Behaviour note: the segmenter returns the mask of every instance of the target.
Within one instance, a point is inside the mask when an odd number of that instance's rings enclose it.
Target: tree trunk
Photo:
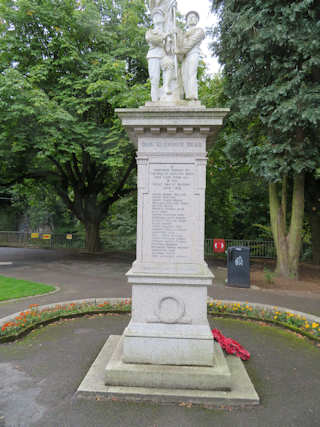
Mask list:
[[[294,177],[294,184],[292,200],[292,206],[289,233],[287,233],[286,216],[286,200],[287,194],[286,189],[287,181],[286,176],[283,180],[282,185],[282,196],[280,202],[277,190],[277,184],[273,183],[269,184],[269,192],[270,212],[271,226],[277,254],[277,258],[276,273],[287,278],[298,279],[298,267],[302,241],[302,233],[304,210],[304,175],[301,174]]]
[[[302,236],[304,213],[304,174],[299,174],[294,177],[294,183],[292,201],[291,223],[288,237],[289,245],[289,272],[290,276],[297,279],[298,277],[298,271],[299,261],[301,250],[302,240]]]
[[[311,215],[310,221],[311,225],[311,229],[312,251],[312,260],[314,264],[319,265],[320,265],[320,216],[317,211]]]
[[[279,200],[276,183],[270,183],[269,186],[269,196],[270,212],[271,224],[272,232],[275,244],[277,256],[276,273],[283,276],[287,277],[289,276],[288,253],[288,245],[286,233],[286,224],[284,214],[285,210]],[[286,185],[286,181],[281,184]]]
[[[308,173],[306,177],[305,183],[306,213],[311,229],[312,256],[312,262],[317,265],[320,265],[320,179],[316,177],[313,173]]]
[[[89,222],[85,224],[86,236],[85,243],[85,247],[88,252],[93,253],[99,252],[101,250],[100,231],[100,224],[99,222],[89,223]]]

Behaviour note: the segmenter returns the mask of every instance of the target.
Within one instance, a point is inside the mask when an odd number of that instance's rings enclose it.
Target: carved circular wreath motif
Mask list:
[[[161,298],[158,304],[158,316],[160,321],[164,323],[178,323],[183,317],[185,313],[185,305],[183,301],[175,297],[169,296]]]

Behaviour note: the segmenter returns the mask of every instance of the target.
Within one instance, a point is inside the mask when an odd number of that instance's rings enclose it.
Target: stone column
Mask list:
[[[176,106],[174,107],[142,107],[138,109],[117,110],[123,124],[137,147],[138,183],[138,211],[136,260],[127,274],[128,280],[132,285],[132,319],[124,332],[122,362],[164,365],[181,365],[214,366],[214,344],[211,331],[207,320],[207,287],[212,284],[213,276],[204,260],[204,223],[206,168],[207,157],[206,140],[213,135],[221,125],[227,109],[205,109],[204,107]]]
[[[126,277],[132,285],[132,318],[122,336],[110,335],[77,392],[85,396],[98,393],[110,398],[118,398],[128,400],[146,400],[160,402],[188,402],[212,405],[231,404],[259,404],[259,398],[239,358],[225,357],[219,345],[215,346],[207,318],[207,287],[212,284],[213,277],[204,260],[204,212],[206,171],[206,142],[210,141],[221,125],[227,109],[206,109],[195,102],[182,102],[181,105],[147,105],[138,109],[126,109],[117,111],[130,137],[137,147],[138,189],[137,257]]]

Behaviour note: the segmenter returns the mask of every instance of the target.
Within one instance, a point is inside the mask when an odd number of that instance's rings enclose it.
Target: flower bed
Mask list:
[[[90,314],[90,315],[102,313],[122,313],[131,312],[131,300],[125,300],[118,303],[111,303],[107,301],[101,304],[93,303],[72,303],[64,305],[60,305],[58,304],[53,307],[44,308],[39,311],[38,304],[31,304],[28,310],[22,312],[11,321],[7,322],[0,327],[0,343],[12,341],[25,335],[34,329],[64,318],[72,318]]]
[[[100,303],[95,302],[73,303],[40,309],[37,304],[31,304],[28,310],[22,312],[11,321],[7,322],[0,327],[0,343],[5,342],[12,341],[28,333],[33,329],[64,318],[71,318],[90,314],[109,313],[127,313],[131,312],[131,299],[126,299],[116,303],[111,303],[107,301]],[[223,303],[218,301],[208,303],[208,314],[215,316],[232,317],[271,323],[286,328],[303,335],[309,338],[320,342],[320,327],[319,323],[308,320],[306,317],[286,311],[281,311],[276,307],[267,310],[255,307],[248,304],[232,303]]]
[[[238,303],[225,303],[217,301],[208,303],[208,313],[215,316],[234,317],[251,320],[262,321],[284,327],[296,332],[316,341],[320,341],[320,323],[309,320],[304,316],[287,311],[283,311],[273,306],[272,309],[263,309],[252,306],[247,303],[242,304]]]

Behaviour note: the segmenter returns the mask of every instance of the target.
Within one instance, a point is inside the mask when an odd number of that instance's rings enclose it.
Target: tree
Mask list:
[[[235,131],[226,136],[229,155],[234,158],[244,157],[254,174],[266,180],[269,184],[270,217],[273,235],[277,252],[277,272],[287,277],[297,277],[304,212],[304,182],[306,173],[311,173],[319,166],[320,152],[319,134],[320,116],[320,54],[318,42],[320,35],[320,3],[314,0],[271,0],[259,1],[213,0],[213,7],[219,14],[219,23],[214,35],[216,39],[212,46],[224,67],[224,74],[226,78],[226,90],[232,101],[229,123]],[[292,191],[288,204],[289,184]],[[287,209],[291,206],[290,215]]]
[[[19,212],[19,221],[20,225],[19,230],[20,232],[23,224],[24,231],[28,232],[71,233],[77,232],[79,228],[79,222],[65,206],[61,199],[56,192],[52,191],[52,186],[47,184],[43,181],[38,181],[36,186],[33,180],[24,179],[23,184],[15,184],[10,188],[11,202],[11,210]],[[10,229],[14,230],[15,228]]]
[[[147,67],[145,56],[147,48],[144,38],[144,26],[148,24],[143,0],[96,0],[79,1],[75,0],[0,0],[0,154],[1,164],[0,168],[1,184],[5,186],[32,180],[36,184],[44,181],[59,195],[66,206],[81,222],[86,230],[86,248],[90,251],[98,251],[100,246],[99,227],[113,203],[135,190],[135,159],[134,150],[114,112],[115,107],[135,107],[144,103],[148,95],[145,83],[147,76]]]
[[[269,226],[266,210],[268,205],[266,186],[265,182],[257,179],[250,171],[243,157],[232,162],[225,153],[226,144],[224,139],[234,130],[229,126],[225,126],[219,133],[215,143],[209,146],[208,157],[206,197],[206,237],[218,237],[244,239],[256,239],[258,234],[261,234],[255,223],[260,223],[262,230]],[[199,95],[201,102],[209,108],[228,107],[231,100],[226,96],[225,89],[226,80],[220,73],[213,76],[208,75],[204,72],[199,77]]]
[[[320,169],[317,174],[307,174],[305,182],[306,194],[306,217],[308,220],[311,230],[312,254],[312,260],[314,264],[320,265]]]
[[[9,231],[16,230],[18,226],[19,218],[21,215],[19,208],[15,207],[12,202],[13,201],[11,193],[8,191],[0,191],[0,231]]]

